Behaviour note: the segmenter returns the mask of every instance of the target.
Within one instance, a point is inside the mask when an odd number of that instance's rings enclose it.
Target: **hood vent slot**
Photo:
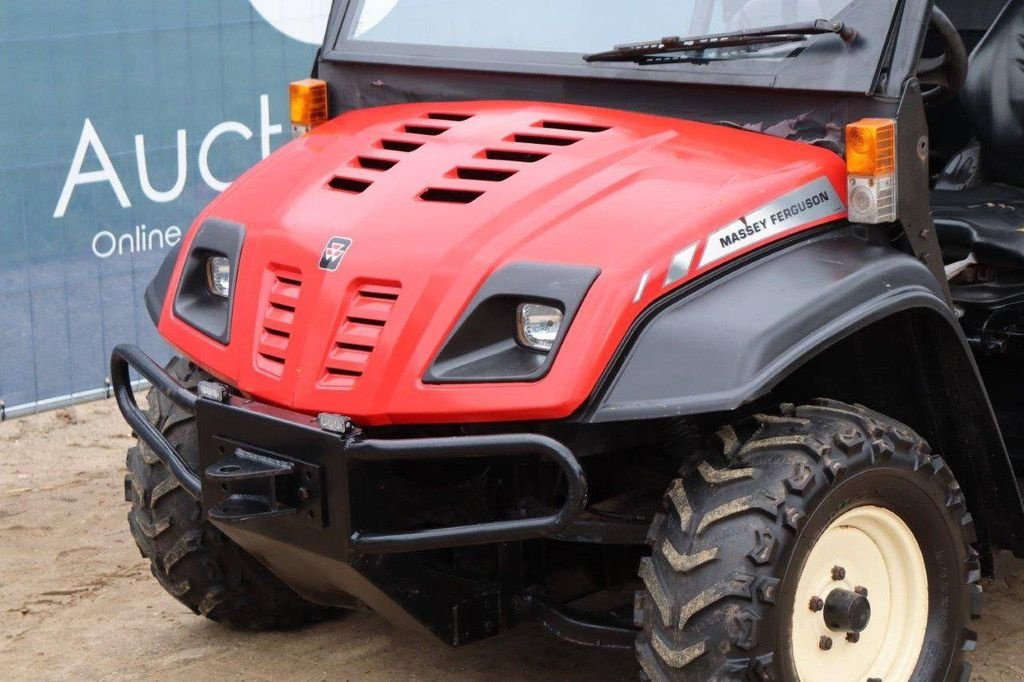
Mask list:
[[[383,139],[379,142],[382,148],[390,151],[405,152],[412,152],[418,149],[422,146],[422,143],[408,141],[388,139]]]
[[[509,150],[487,149],[484,153],[486,158],[492,160],[509,161],[525,163],[531,163],[539,161],[547,157],[548,153],[526,152]]]
[[[265,287],[262,308],[262,323],[256,339],[254,363],[257,368],[265,373],[278,378],[283,375],[302,285],[299,273],[289,270],[280,269],[272,266],[268,283]]]
[[[462,179],[492,182],[498,182],[503,181],[516,174],[517,171],[467,167],[458,167],[455,172],[458,178]]]
[[[390,287],[381,287],[363,286],[359,292],[360,296],[364,298],[385,300],[394,302],[398,299],[398,289]]]
[[[434,188],[429,188],[420,195],[420,199],[424,201],[433,202],[465,204],[469,204],[484,194],[480,191]]]
[[[337,342],[336,345],[339,349],[343,350],[366,353],[372,352],[374,348],[373,346],[361,344],[341,342]]]
[[[379,341],[380,335],[398,299],[401,289],[400,285],[374,284],[362,284],[352,298],[334,342],[328,353],[320,383],[324,388],[353,389],[365,372],[370,359]]]
[[[364,169],[383,171],[389,170],[397,164],[397,161],[373,157],[359,156],[357,159],[358,166]]]
[[[348,321],[354,324],[371,327],[383,327],[386,321],[377,319],[365,317],[357,317],[349,316]]]
[[[581,140],[578,138],[560,137],[543,135],[516,133],[513,137],[514,141],[519,143],[536,144],[554,146],[570,146]]]
[[[448,128],[423,125],[409,124],[404,126],[404,131],[411,134],[431,136],[436,136],[446,132]]]
[[[607,126],[603,126],[577,123],[554,121],[544,121],[539,124],[540,127],[550,129],[590,133],[599,133],[611,129]]]
[[[344,177],[336,176],[330,181],[329,186],[333,189],[340,191],[351,193],[361,193],[367,189],[372,183],[367,181]]]
[[[458,122],[464,121],[472,118],[472,115],[440,112],[432,112],[427,114],[427,118],[431,119]]]

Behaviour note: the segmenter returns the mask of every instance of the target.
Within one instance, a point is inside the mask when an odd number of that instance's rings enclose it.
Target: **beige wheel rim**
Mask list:
[[[919,659],[926,633],[928,617],[928,591],[927,574],[923,556],[914,534],[901,518],[889,510],[874,506],[863,506],[845,513],[824,531],[809,554],[798,579],[792,621],[792,656],[800,682],[863,682],[870,679],[897,682],[909,680]],[[831,616],[835,625],[836,604],[852,593],[864,596],[870,605],[870,618],[862,631],[853,634],[849,625],[836,629],[826,624],[826,616]]]

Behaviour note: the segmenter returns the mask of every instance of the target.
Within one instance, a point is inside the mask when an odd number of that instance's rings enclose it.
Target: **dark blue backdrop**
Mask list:
[[[117,342],[135,341],[162,359],[167,355],[141,304],[143,290],[169,247],[179,239],[203,205],[235,177],[290,137],[287,106],[287,82],[308,75],[329,0],[37,0],[0,3],[0,270],[0,396],[10,416],[84,397],[105,385],[108,350]]]

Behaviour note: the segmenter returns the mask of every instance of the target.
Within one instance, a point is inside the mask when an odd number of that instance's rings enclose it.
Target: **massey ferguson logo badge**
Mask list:
[[[328,241],[323,251],[319,264],[320,268],[327,271],[336,271],[342,260],[352,244],[352,240],[348,238],[335,236]]]

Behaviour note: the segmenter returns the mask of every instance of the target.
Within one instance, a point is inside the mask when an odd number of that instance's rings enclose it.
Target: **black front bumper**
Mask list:
[[[568,448],[550,437],[534,434],[483,435],[436,438],[384,439],[359,438],[358,431],[340,434],[323,430],[315,418],[236,397],[221,402],[201,397],[181,385],[138,348],[121,344],[113,350],[111,366],[113,390],[119,409],[141,439],[155,452],[193,496],[200,499],[211,521],[266,527],[268,522],[298,541],[312,533],[326,532],[330,538],[319,538],[343,549],[343,554],[360,553],[384,554],[513,541],[550,536],[571,524],[583,512],[587,501],[587,485],[582,466]],[[565,501],[556,514],[393,534],[365,533],[352,527],[348,504],[348,468],[355,461],[373,462],[507,457],[537,455],[559,465],[567,486]],[[135,370],[166,396],[195,415],[199,434],[202,477],[196,475],[137,405],[129,377],[129,368]]]
[[[118,406],[128,423],[194,497],[200,500],[208,519],[307,599],[326,604],[350,604],[354,597],[394,621],[425,627],[454,645],[494,633],[505,619],[500,587],[473,585],[443,575],[418,573],[415,563],[401,561],[404,553],[535,539],[555,535],[581,517],[587,502],[587,483],[580,462],[564,444],[539,434],[482,435],[432,438],[380,439],[364,438],[357,428],[338,433],[321,429],[318,419],[224,393],[224,401],[203,397],[181,385],[138,348],[124,345],[114,348],[111,361],[111,379]],[[349,486],[351,467],[363,463],[457,460],[535,456],[556,464],[565,482],[564,502],[557,511],[548,515],[398,532],[365,532],[354,525]],[[199,439],[200,473],[195,473],[138,406],[129,380],[132,368],[168,398],[195,415]],[[217,385],[200,387],[200,393],[217,396]]]

